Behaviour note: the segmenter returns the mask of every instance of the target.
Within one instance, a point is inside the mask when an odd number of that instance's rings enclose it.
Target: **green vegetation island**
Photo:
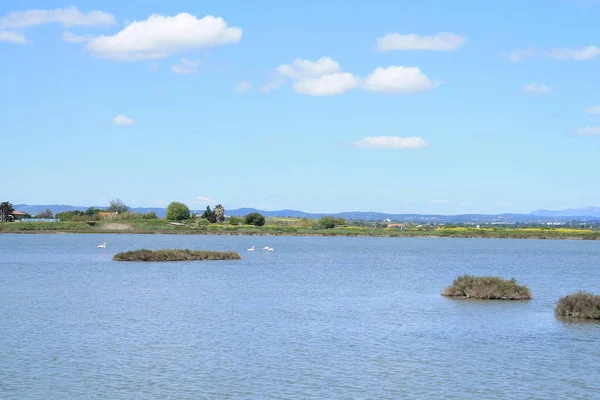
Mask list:
[[[163,262],[172,261],[224,260],[238,260],[242,258],[237,252],[229,251],[206,251],[183,249],[169,249],[155,250],[142,249],[138,250],[117,253],[112,257],[113,261]]]
[[[11,203],[5,202],[0,206],[0,233],[116,233],[139,234],[189,234],[212,235],[343,236],[472,238],[553,239],[600,240],[599,228],[587,227],[529,226],[416,223],[394,223],[390,221],[357,221],[327,216],[319,218],[300,218],[266,217],[258,213],[251,213],[243,217],[233,216],[226,216],[224,208],[220,205],[209,207],[201,214],[192,214],[185,204],[178,202],[169,204],[165,218],[158,218],[155,213],[135,213],[119,200],[111,201],[109,208],[104,209],[90,208],[85,211],[67,211],[54,215],[50,209],[35,216],[27,216],[12,209]]]
[[[577,292],[559,299],[555,308],[555,315],[563,317],[570,317],[580,319],[600,320],[600,295],[594,295],[594,294],[582,291]]]
[[[479,277],[466,274],[456,278],[451,286],[447,287],[441,294],[444,296],[466,299],[493,300],[527,300],[532,298],[531,293],[529,288],[523,285],[519,285],[514,278],[509,280],[491,276],[485,276]]]

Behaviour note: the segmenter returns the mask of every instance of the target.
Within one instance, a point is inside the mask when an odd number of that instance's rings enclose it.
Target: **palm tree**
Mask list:
[[[221,204],[217,204],[219,205],[216,205],[213,211],[215,216],[216,221],[221,222],[223,222],[225,219],[225,212],[224,208]]]

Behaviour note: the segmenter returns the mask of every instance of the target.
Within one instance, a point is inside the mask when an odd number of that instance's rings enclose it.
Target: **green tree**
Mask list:
[[[245,216],[245,224],[257,226],[263,226],[265,223],[265,218],[262,214],[258,213],[254,212],[256,213],[251,213]]]
[[[334,228],[335,226],[344,225],[346,221],[342,218],[338,218],[330,216],[325,216],[319,219],[319,223],[318,225],[323,228],[328,229]]]
[[[244,221],[244,219],[240,217],[236,216],[230,216],[227,221],[232,225],[239,225],[243,223]]]
[[[217,205],[216,205],[213,211],[215,215],[215,220],[218,222],[223,222],[225,219],[225,211],[224,207],[220,204],[219,204]]]
[[[93,216],[98,214],[101,210],[98,208],[93,207],[90,207],[85,211],[85,215],[89,216]]]
[[[210,206],[207,206],[205,211],[203,213],[200,218],[203,218],[207,220],[211,223],[215,223],[217,221],[215,213],[215,211],[211,210]]]
[[[14,210],[14,209],[11,203],[7,201],[0,203],[0,222],[6,222],[10,220],[11,218],[11,214]]]
[[[123,213],[129,211],[129,207],[122,201],[119,199],[112,199],[114,200],[110,200],[108,209],[107,210],[108,212],[119,213]]]
[[[177,221],[186,220],[190,218],[190,211],[187,205],[180,202],[172,202],[167,206],[166,219],[171,220]]]

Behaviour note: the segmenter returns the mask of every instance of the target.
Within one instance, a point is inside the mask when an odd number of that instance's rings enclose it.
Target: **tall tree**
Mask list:
[[[11,214],[14,210],[14,209],[11,203],[7,201],[0,203],[0,222],[5,222],[9,221]]]
[[[107,211],[111,212],[122,213],[129,211],[129,207],[122,201],[119,199],[110,200],[109,205]]]
[[[216,218],[215,213],[213,210],[211,210],[210,206],[207,206],[205,211],[204,212],[201,216],[201,218],[203,218],[209,221],[209,222],[214,223],[216,222]]]
[[[215,220],[219,222],[223,222],[225,219],[225,211],[224,207],[220,204],[219,204],[215,206],[214,211],[215,216]]]

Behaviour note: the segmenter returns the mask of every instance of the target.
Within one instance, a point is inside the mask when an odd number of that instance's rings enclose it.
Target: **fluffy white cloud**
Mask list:
[[[19,29],[51,23],[59,23],[66,27],[81,26],[104,25],[112,25],[116,23],[114,15],[100,11],[91,11],[87,13],[82,13],[75,7],[63,8],[65,9],[58,8],[54,10],[33,10],[18,12],[12,12],[0,18],[0,28],[6,28]]]
[[[336,95],[341,94],[360,85],[360,79],[352,74],[340,72],[341,73],[328,74],[317,78],[303,79],[295,82],[293,86],[296,93],[318,96]]]
[[[240,41],[242,36],[242,29],[238,27],[228,27],[224,19],[209,15],[199,19],[195,16],[188,13],[181,13],[172,17],[153,14],[146,20],[132,22],[119,32],[111,36],[98,36],[85,47],[89,52],[98,57],[123,61],[128,61],[165,58],[175,53],[236,43]]]
[[[413,93],[432,89],[443,83],[441,80],[433,84],[428,77],[417,67],[391,66],[386,68],[378,67],[364,80],[363,86],[367,91],[390,93]]]
[[[71,43],[80,43],[92,41],[94,37],[92,36],[86,36],[78,35],[68,31],[64,31],[61,37],[64,41]]]
[[[278,76],[290,79],[305,79],[319,77],[325,75],[341,72],[342,69],[338,63],[329,57],[322,57],[315,62],[298,58],[291,64],[285,64],[277,67],[276,72]]]
[[[523,91],[528,94],[546,94],[550,92],[550,90],[548,86],[541,84],[529,83],[531,84],[528,84],[523,87]]]
[[[4,41],[7,42],[19,44],[23,44],[27,43],[27,41],[24,35],[18,32],[10,31],[4,31],[0,30],[0,42]]]
[[[252,85],[250,82],[246,81],[241,81],[241,82],[237,84],[235,88],[235,92],[241,93],[249,91],[252,87]]]
[[[404,138],[396,136],[379,136],[375,137],[368,137],[364,139],[355,141],[352,143],[354,147],[360,148],[381,149],[418,149],[427,147],[428,143],[423,139],[419,137],[410,137]]]
[[[585,109],[584,112],[588,114],[596,115],[600,115],[600,105],[595,105],[597,106],[592,106]]]
[[[406,50],[419,50],[442,51],[452,51],[457,49],[466,43],[467,37],[461,35],[457,35],[452,33],[443,32],[433,36],[422,36],[415,34],[407,34],[389,33],[384,36],[377,39],[377,48],[381,51]]]
[[[600,55],[600,47],[590,45],[583,47],[574,49],[568,48],[553,49],[545,53],[546,56],[552,58],[560,60],[569,60],[584,61],[591,60],[595,58]]]
[[[339,64],[329,57],[323,57],[315,61],[297,59],[291,64],[285,64],[276,68],[274,78],[267,84],[261,87],[260,91],[267,92],[277,89],[288,80],[294,80],[293,87],[296,92],[300,94],[317,96],[338,95],[355,88],[362,88],[369,91],[395,93],[412,93],[432,89],[444,82],[432,83],[427,76],[423,74],[419,68],[415,67],[392,66],[385,68],[377,68],[364,80],[357,76],[343,71]]]
[[[516,50],[509,53],[508,56],[509,60],[513,62],[521,62],[530,59],[544,57],[560,60],[588,61],[600,56],[600,47],[591,45],[578,48],[557,48],[546,51],[536,51],[533,47],[526,49]]]
[[[587,127],[576,130],[575,133],[576,135],[585,136],[600,136],[600,126],[595,126],[597,127]]]
[[[125,116],[121,114],[112,119],[115,125],[132,125],[134,124],[134,120]]]
[[[196,62],[185,58],[181,58],[179,63],[175,65],[171,68],[171,72],[175,74],[183,74],[181,75],[190,74],[195,74],[199,72],[198,68],[201,62]]]

